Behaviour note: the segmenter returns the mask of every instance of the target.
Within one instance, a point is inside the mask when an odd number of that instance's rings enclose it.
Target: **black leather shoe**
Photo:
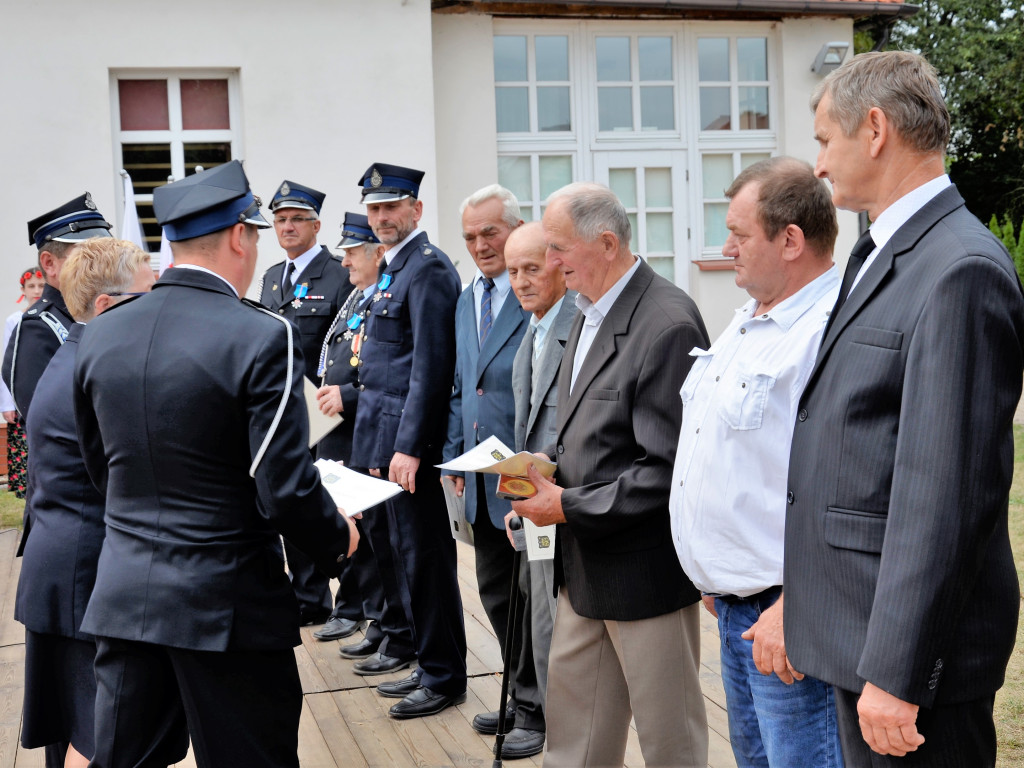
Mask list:
[[[466,699],[465,693],[455,696],[449,696],[434,692],[427,688],[419,687],[400,702],[392,706],[388,712],[391,717],[397,719],[409,719],[437,714],[450,706],[463,703]]]
[[[520,759],[530,757],[542,753],[545,741],[545,732],[521,728],[514,728],[505,736],[502,748],[501,759]]]
[[[494,711],[477,714],[473,719],[471,724],[474,730],[483,735],[493,735],[497,733],[497,728],[499,720],[499,711]],[[514,702],[509,702],[506,709],[506,729],[511,729],[514,723],[516,708]]]
[[[300,611],[300,626],[304,626],[321,625],[328,621],[331,615],[330,611],[308,612],[304,611]]]
[[[369,657],[376,653],[380,645],[380,641],[364,639],[357,643],[347,645],[339,647],[339,655],[344,658],[353,659],[364,659]]]
[[[414,658],[400,659],[400,658],[388,656],[378,652],[362,661],[356,662],[353,666],[353,670],[357,675],[368,676],[385,674],[409,667],[415,660]]]
[[[402,680],[382,683],[375,688],[379,694],[385,697],[392,698],[404,698],[416,690],[420,687],[420,674],[418,669],[413,671],[410,675]]]
[[[331,617],[321,629],[313,633],[314,638],[322,641],[335,640],[345,638],[359,631],[363,626],[363,622],[340,617]]]

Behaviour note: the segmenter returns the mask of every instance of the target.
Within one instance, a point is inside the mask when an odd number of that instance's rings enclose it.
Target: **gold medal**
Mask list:
[[[350,365],[353,367],[357,367],[359,363],[359,359],[358,356],[354,355],[350,358]]]

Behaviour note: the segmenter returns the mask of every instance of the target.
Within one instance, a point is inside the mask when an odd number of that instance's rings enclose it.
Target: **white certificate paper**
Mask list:
[[[342,423],[343,419],[340,413],[333,416],[327,416],[319,410],[316,394],[319,388],[304,376],[304,398],[306,403],[309,425],[309,443],[307,447],[311,448],[315,445],[328,433]]]
[[[555,553],[556,525],[538,526],[526,518],[522,518],[527,542],[527,558],[531,561],[549,560],[554,558]]]
[[[452,537],[458,541],[462,541],[470,545],[474,544],[473,532],[466,519],[465,512],[465,496],[457,496],[455,490],[455,484],[450,476],[442,475],[441,479],[449,520]]]
[[[351,517],[387,500],[404,491],[399,484],[362,474],[343,466],[339,463],[328,459],[318,459],[315,463],[320,473],[322,482],[338,506],[343,509],[346,515]]]
[[[534,465],[543,477],[553,477],[557,465],[526,451],[515,453],[496,437],[492,436],[455,459],[436,466],[443,470],[467,472],[478,472],[526,478],[529,464]]]

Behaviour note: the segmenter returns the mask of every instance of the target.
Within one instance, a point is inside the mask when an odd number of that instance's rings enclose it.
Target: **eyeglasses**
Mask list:
[[[105,295],[113,297],[123,296],[125,297],[140,296],[145,295],[149,293],[149,291],[141,291],[137,292],[110,292]]]
[[[305,222],[314,221],[316,217],[291,216],[293,217],[274,217],[273,221],[275,225],[282,225],[290,223],[295,224]]]

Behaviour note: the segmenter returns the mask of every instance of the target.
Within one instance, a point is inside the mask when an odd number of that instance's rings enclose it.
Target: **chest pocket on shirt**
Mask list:
[[[719,415],[732,429],[745,430],[759,429],[762,423],[768,395],[776,380],[776,374],[758,371],[742,365],[734,365],[722,378],[717,394],[719,403]]]
[[[402,316],[403,302],[393,299],[383,299],[371,304],[371,316],[368,328],[368,332],[374,340],[381,343],[396,344],[401,342],[403,337],[402,326]]]

